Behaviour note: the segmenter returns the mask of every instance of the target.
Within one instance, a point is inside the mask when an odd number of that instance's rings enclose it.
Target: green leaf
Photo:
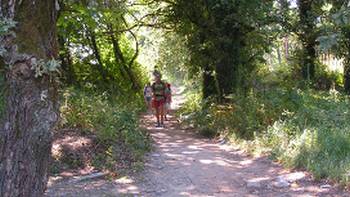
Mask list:
[[[330,50],[334,47],[338,45],[338,42],[339,34],[335,33],[334,34],[323,36],[321,36],[317,39],[320,44],[319,45],[320,50],[324,52],[326,52]]]

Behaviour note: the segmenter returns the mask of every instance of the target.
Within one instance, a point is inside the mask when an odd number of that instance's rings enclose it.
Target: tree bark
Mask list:
[[[74,71],[72,67],[72,59],[69,48],[69,42],[65,40],[66,39],[62,36],[58,35],[58,40],[60,51],[59,57],[61,61],[61,67],[64,73],[64,81],[69,84],[72,84],[76,83],[76,77]]]
[[[52,137],[52,130],[58,118],[57,92],[55,86],[55,81],[52,76],[45,74],[42,76],[35,76],[35,72],[32,68],[34,59],[42,59],[46,61],[57,56],[56,30],[57,8],[56,0],[24,0],[20,1],[12,0],[2,0],[0,4],[2,18],[12,19],[18,23],[14,31],[17,36],[8,35],[0,37],[0,44],[7,50],[2,56],[2,63],[6,68],[6,79],[5,83],[7,91],[5,115],[1,125],[0,138],[0,193],[2,197],[42,197],[47,186],[49,159],[51,151]]]

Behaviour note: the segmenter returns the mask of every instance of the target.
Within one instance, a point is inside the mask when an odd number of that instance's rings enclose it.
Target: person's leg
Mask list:
[[[148,113],[151,113],[152,111],[152,107],[151,100],[148,100]]]
[[[153,109],[152,108],[152,98],[150,97],[148,98],[149,102],[149,111],[151,114]]]
[[[156,110],[156,114],[157,126],[160,126],[160,116],[159,118],[160,114],[160,110],[158,106],[154,109]]]
[[[161,123],[163,126],[164,122],[164,103],[162,103],[159,110],[160,112]]]
[[[167,104],[165,103],[163,108],[164,110],[164,115],[165,121],[169,120],[167,118],[168,111],[167,108]]]
[[[169,120],[168,119],[167,115],[169,115],[169,103],[166,103],[165,106],[165,113],[164,111],[165,115],[165,120]]]

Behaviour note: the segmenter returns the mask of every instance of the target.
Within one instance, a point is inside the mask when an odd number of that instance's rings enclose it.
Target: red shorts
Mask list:
[[[165,99],[158,100],[154,99],[152,100],[152,104],[154,108],[158,108],[164,105],[165,103]]]

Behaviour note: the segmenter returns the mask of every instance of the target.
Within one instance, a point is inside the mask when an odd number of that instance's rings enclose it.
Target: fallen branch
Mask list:
[[[77,177],[74,178],[67,183],[72,184],[73,184],[85,181],[94,179],[101,178],[105,177],[108,173],[104,172],[97,172],[99,173],[94,173],[89,175]]]

